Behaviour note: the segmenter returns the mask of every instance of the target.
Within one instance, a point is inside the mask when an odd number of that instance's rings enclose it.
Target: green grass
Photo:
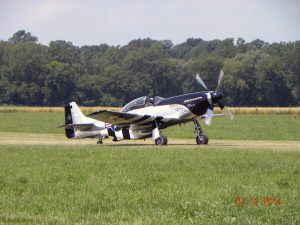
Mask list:
[[[55,128],[60,125],[64,124],[64,113],[40,112],[13,112],[11,113],[0,113],[0,132],[12,132],[35,133],[59,133],[63,134],[65,130]]]
[[[164,148],[152,146],[145,147],[93,146],[32,146],[2,145],[0,152],[0,223],[9,224],[300,224],[300,166],[300,152],[277,152],[257,150],[228,150],[220,148],[209,149],[194,147],[182,149],[169,146]],[[237,206],[234,202],[237,197],[260,197],[260,206],[249,205]],[[273,206],[262,206],[263,198],[268,196],[277,198],[282,197],[285,201],[282,205]]]
[[[230,140],[280,140],[284,141],[291,140],[300,140],[300,118],[294,119],[289,115],[237,115],[232,122],[223,117],[218,117],[214,118],[210,127],[204,125],[203,120],[201,123],[205,131],[211,139]],[[57,129],[56,127],[64,123],[64,113],[46,112],[15,112],[13,113],[0,113],[0,132],[15,132],[38,133],[55,133],[64,135],[64,129]],[[189,123],[181,126],[174,126],[162,131],[170,138],[185,138],[183,139],[195,138],[194,127],[193,123]]]
[[[0,224],[160,224],[300,224],[300,151],[288,149],[256,148],[241,149],[222,146],[171,145],[167,146],[142,145],[79,145],[30,145],[4,144],[0,142]],[[224,118],[215,118],[211,127],[202,126],[211,139],[241,140],[276,140],[285,141],[289,140],[300,141],[300,119],[294,120],[288,115],[250,116],[236,116],[234,121],[229,122]],[[23,133],[32,133],[37,136],[41,133],[58,134],[64,135],[64,130],[54,128],[64,122],[64,113],[22,113],[0,113],[0,132],[13,132],[12,139]],[[176,126],[163,131],[169,138],[195,138],[193,123],[181,127]],[[285,201],[281,205],[263,206],[264,197],[281,198]],[[246,198],[247,205],[237,206],[235,202],[237,197]],[[250,198],[259,197],[259,206],[250,205]]]
[[[296,141],[300,141],[300,117],[295,120],[289,115],[236,115],[233,121],[229,121],[223,117],[219,117],[213,118],[212,124],[208,127],[201,121],[202,126],[204,130],[208,135],[211,139],[226,140],[267,140]],[[173,128],[168,128],[166,133],[168,137],[181,138],[195,138],[196,134],[192,132],[194,129],[193,123],[190,123],[185,126]]]

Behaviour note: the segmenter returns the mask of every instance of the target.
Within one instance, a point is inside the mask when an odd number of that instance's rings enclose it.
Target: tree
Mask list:
[[[266,42],[262,40],[258,39],[255,39],[257,40],[252,40],[254,41],[250,42],[251,47],[252,45],[254,49],[259,49],[267,47],[269,44]]]
[[[76,87],[77,87],[74,100],[79,104],[89,106],[102,105],[101,98],[102,98],[101,81],[101,77],[98,75],[84,75],[86,76],[81,76],[77,81]]]
[[[195,81],[195,74],[199,73],[210,89],[215,89],[219,72],[222,67],[225,73],[224,82],[218,89],[225,93],[227,103],[236,106],[287,106],[300,104],[300,41],[292,42],[268,43],[259,39],[248,42],[239,37],[235,44],[233,38],[206,41],[200,38],[189,38],[184,42],[174,46],[170,40],[136,39],[123,46],[110,46],[106,44],[78,47],[67,41],[61,40],[53,41],[47,46],[37,43],[37,38],[23,30],[19,30],[7,41],[0,41],[0,104],[32,105],[62,105],[74,100],[84,105],[109,105],[120,106],[135,98],[146,95],[152,96],[157,95],[168,97],[188,92],[201,90],[199,86]]]
[[[249,44],[247,44],[245,40],[242,38],[238,38],[236,42],[236,45],[239,53],[243,53],[247,52],[250,48]]]
[[[1,80],[8,84],[8,86],[5,90],[6,90],[6,94],[5,103],[20,104],[38,105],[43,103],[42,98],[43,78],[41,74],[43,66],[46,61],[46,47],[42,45],[31,42],[18,42],[14,44],[7,42],[4,46],[4,50],[2,60],[2,65],[0,66]],[[19,86],[19,89],[14,88]]]
[[[257,64],[257,85],[256,83],[257,89],[257,101],[256,105],[265,106],[278,106],[282,107],[283,106],[292,105],[295,103],[291,92],[287,85],[287,77],[284,77],[283,67],[280,61],[277,57],[272,57],[269,55],[265,55]]]
[[[57,61],[53,61],[45,65],[45,79],[43,92],[44,94],[44,104],[52,106],[59,105],[63,105],[75,100],[76,94],[76,85],[78,78],[79,80],[81,70],[79,65],[74,64],[74,65],[63,63]]]
[[[214,56],[210,55],[211,56],[203,56],[189,61],[187,65],[188,74],[192,75],[192,79],[189,79],[190,85],[192,87],[190,91],[199,91],[202,87],[199,86],[195,81],[195,76],[198,72],[199,73],[201,77],[205,82],[208,88],[211,90],[215,89],[217,85],[217,81],[219,73],[223,66],[223,58],[218,56]]]
[[[236,49],[234,45],[234,39],[232,38],[228,38],[224,40],[223,40],[221,44],[213,51],[213,53],[219,56],[221,56],[225,58],[231,58],[235,56],[236,54]]]
[[[256,73],[257,75],[257,70],[256,65],[262,56],[261,56],[260,52],[256,51],[251,51],[246,53],[237,55],[236,57],[229,59],[224,60],[224,72],[226,75],[223,82],[224,93],[226,97],[228,104],[238,106],[255,106],[257,101],[256,97],[257,89],[256,83],[257,78]]]
[[[63,63],[67,63],[71,64],[76,63],[80,63],[80,51],[78,47],[74,46],[73,45],[71,42],[61,41],[62,40],[58,40],[56,41],[51,41],[49,45],[48,54],[49,60],[52,61],[57,61]]]
[[[291,74],[292,81],[291,84],[292,94],[295,98],[297,103],[300,104],[300,41],[296,41],[294,45],[294,48],[290,51],[288,59],[289,59],[290,64],[291,64],[289,69]]]
[[[9,38],[8,42],[13,43],[11,44],[16,44],[18,42],[37,42],[38,40],[38,38],[34,36],[32,36],[30,32],[26,32],[25,30],[20,30],[15,33],[14,34],[11,38]]]

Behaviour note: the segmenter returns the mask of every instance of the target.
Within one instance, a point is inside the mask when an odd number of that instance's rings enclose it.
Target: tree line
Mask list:
[[[121,106],[133,99],[144,95],[168,97],[184,93],[204,90],[195,81],[195,74],[199,73],[211,91],[216,87],[219,72],[222,68],[225,74],[223,82],[218,88],[226,97],[224,101],[231,106],[294,106],[300,103],[300,41],[291,42],[269,43],[259,39],[249,42],[239,37],[235,42],[233,38],[223,40],[215,40],[207,41],[200,38],[189,38],[183,43],[175,45],[169,40],[158,41],[147,38],[134,40],[123,46],[111,46],[104,44],[78,47],[67,41],[59,40],[50,42],[48,46],[38,43],[38,38],[21,29],[6,41],[0,41],[0,105],[9,105],[61,106],[71,101],[77,101],[80,105],[93,106]]]

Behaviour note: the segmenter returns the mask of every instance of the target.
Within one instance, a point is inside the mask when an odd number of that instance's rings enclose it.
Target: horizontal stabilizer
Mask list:
[[[64,127],[66,129],[74,129],[82,131],[86,131],[90,130],[94,127],[97,127],[92,123],[88,123],[90,124],[84,123],[86,124],[72,124],[62,125],[56,128],[60,128]]]

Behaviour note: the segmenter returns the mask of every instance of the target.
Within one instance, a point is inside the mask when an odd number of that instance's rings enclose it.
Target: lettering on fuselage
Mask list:
[[[189,103],[202,99],[202,96],[199,97],[191,99],[185,100],[184,103]]]
[[[192,104],[188,103],[187,106],[188,108],[193,107],[197,104]]]
[[[180,112],[185,113],[189,111],[186,107],[178,107],[174,109],[176,112]]]

